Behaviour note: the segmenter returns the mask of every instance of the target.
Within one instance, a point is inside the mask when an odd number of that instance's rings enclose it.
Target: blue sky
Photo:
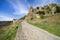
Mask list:
[[[42,6],[52,3],[60,4],[60,0],[0,0],[0,21],[2,21],[6,20],[7,21],[8,20],[17,19],[22,17],[27,14],[29,9],[30,5],[34,8],[38,6]]]

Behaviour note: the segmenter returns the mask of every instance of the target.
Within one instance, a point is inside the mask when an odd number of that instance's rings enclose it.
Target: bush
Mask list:
[[[33,18],[30,19],[33,20]]]
[[[45,12],[43,11],[39,11],[35,14],[44,15],[45,15]]]
[[[44,15],[41,15],[40,18],[43,19],[44,19]]]

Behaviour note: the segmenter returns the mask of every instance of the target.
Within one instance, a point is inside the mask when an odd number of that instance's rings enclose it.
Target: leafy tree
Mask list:
[[[58,5],[55,4],[53,3],[51,4],[50,5],[51,9],[52,8]]]
[[[59,13],[60,13],[60,7],[58,6],[56,6],[56,12]]]
[[[39,9],[39,7],[36,8]]]
[[[37,14],[41,15],[45,15],[45,12],[43,11],[38,11]]]
[[[45,6],[44,9],[45,13],[47,13],[51,12],[51,10],[49,6]]]
[[[31,20],[33,20],[33,17],[31,17]]]
[[[40,15],[40,18],[43,19],[44,19],[44,15]]]

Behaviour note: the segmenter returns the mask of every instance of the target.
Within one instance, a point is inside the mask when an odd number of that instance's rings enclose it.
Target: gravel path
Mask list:
[[[36,27],[27,23],[28,22],[23,21],[20,26],[20,28],[19,28],[17,33],[16,36],[15,40],[60,40],[60,37],[55,36],[49,33],[48,32]]]

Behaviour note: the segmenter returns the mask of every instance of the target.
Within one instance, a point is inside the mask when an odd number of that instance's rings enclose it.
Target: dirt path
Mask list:
[[[24,21],[25,22],[22,22],[20,27],[17,33],[15,40],[60,40],[60,37],[55,36],[41,29],[31,25]]]

